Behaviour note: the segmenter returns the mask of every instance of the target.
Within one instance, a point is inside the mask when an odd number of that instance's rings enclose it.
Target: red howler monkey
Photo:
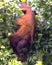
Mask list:
[[[28,6],[24,3],[22,3],[21,8],[21,9],[24,14],[20,19],[19,17],[19,19],[16,23],[17,26],[20,26],[18,30],[16,30],[18,31],[14,33],[9,37],[10,41],[10,44],[13,49],[14,52],[18,57],[22,52],[23,54],[24,55],[22,61],[21,59],[22,62],[26,60],[29,52],[33,43],[33,37],[34,31],[36,27],[35,20],[35,14],[34,13],[29,6]]]

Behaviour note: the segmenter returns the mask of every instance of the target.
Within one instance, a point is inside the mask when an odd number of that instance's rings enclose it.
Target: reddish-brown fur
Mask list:
[[[33,28],[36,28],[35,20],[35,16],[34,12],[32,12],[31,8],[24,3],[24,5],[22,2],[21,9],[22,10],[24,14],[25,15],[20,18],[19,19],[16,23],[17,26],[21,26],[20,27],[17,31],[16,33],[15,31],[15,33],[11,35],[9,39],[10,39],[10,44],[13,49],[14,53],[19,57],[19,56],[22,52],[23,54],[24,55],[22,60],[20,61],[25,61],[27,58],[29,52],[33,43],[33,37],[34,31],[35,29]]]

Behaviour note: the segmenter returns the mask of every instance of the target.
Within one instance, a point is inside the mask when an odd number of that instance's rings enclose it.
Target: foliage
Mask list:
[[[30,4],[30,7],[35,9],[37,13],[36,17],[37,27],[35,32],[37,33],[35,33],[34,42],[27,61],[28,62],[22,63],[20,61],[16,61],[19,59],[16,59],[16,55],[15,55],[10,47],[10,43],[8,38],[8,34],[9,36],[10,34],[15,32],[17,29],[15,25],[16,20],[24,14],[19,10],[19,4],[18,0],[9,0],[11,1],[4,0],[0,0],[0,65],[23,65],[21,64],[26,65],[42,65],[40,64],[47,65],[52,65],[52,1],[50,0],[29,0],[31,1],[28,0],[27,3],[29,6]]]
[[[35,65],[43,65],[42,62],[43,61],[37,61]]]

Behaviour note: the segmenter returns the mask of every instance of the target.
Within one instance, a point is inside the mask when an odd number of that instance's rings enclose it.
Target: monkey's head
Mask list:
[[[35,16],[37,14],[36,11],[31,9],[26,3],[22,3],[20,8],[21,8],[22,11],[25,15],[28,11],[29,14],[30,11],[34,12]]]

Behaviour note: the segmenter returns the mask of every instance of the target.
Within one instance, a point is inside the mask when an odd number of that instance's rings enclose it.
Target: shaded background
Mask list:
[[[24,14],[18,9],[19,7],[19,3],[20,5],[19,0],[7,0],[9,1],[5,0],[0,0],[0,65],[36,65],[36,64],[39,65],[41,64],[36,63],[38,62],[36,61],[40,61],[43,63],[41,65],[48,65],[52,65],[52,1],[50,0],[29,0],[31,1],[28,0],[27,3],[33,10],[34,8],[37,13],[36,18],[37,26],[34,39],[34,43],[30,52],[30,54],[28,58],[27,62],[26,62],[23,64],[19,61],[18,62],[15,54],[14,54],[12,49],[10,47],[10,43],[8,37],[9,34],[15,32],[17,29],[15,25],[16,20]]]

